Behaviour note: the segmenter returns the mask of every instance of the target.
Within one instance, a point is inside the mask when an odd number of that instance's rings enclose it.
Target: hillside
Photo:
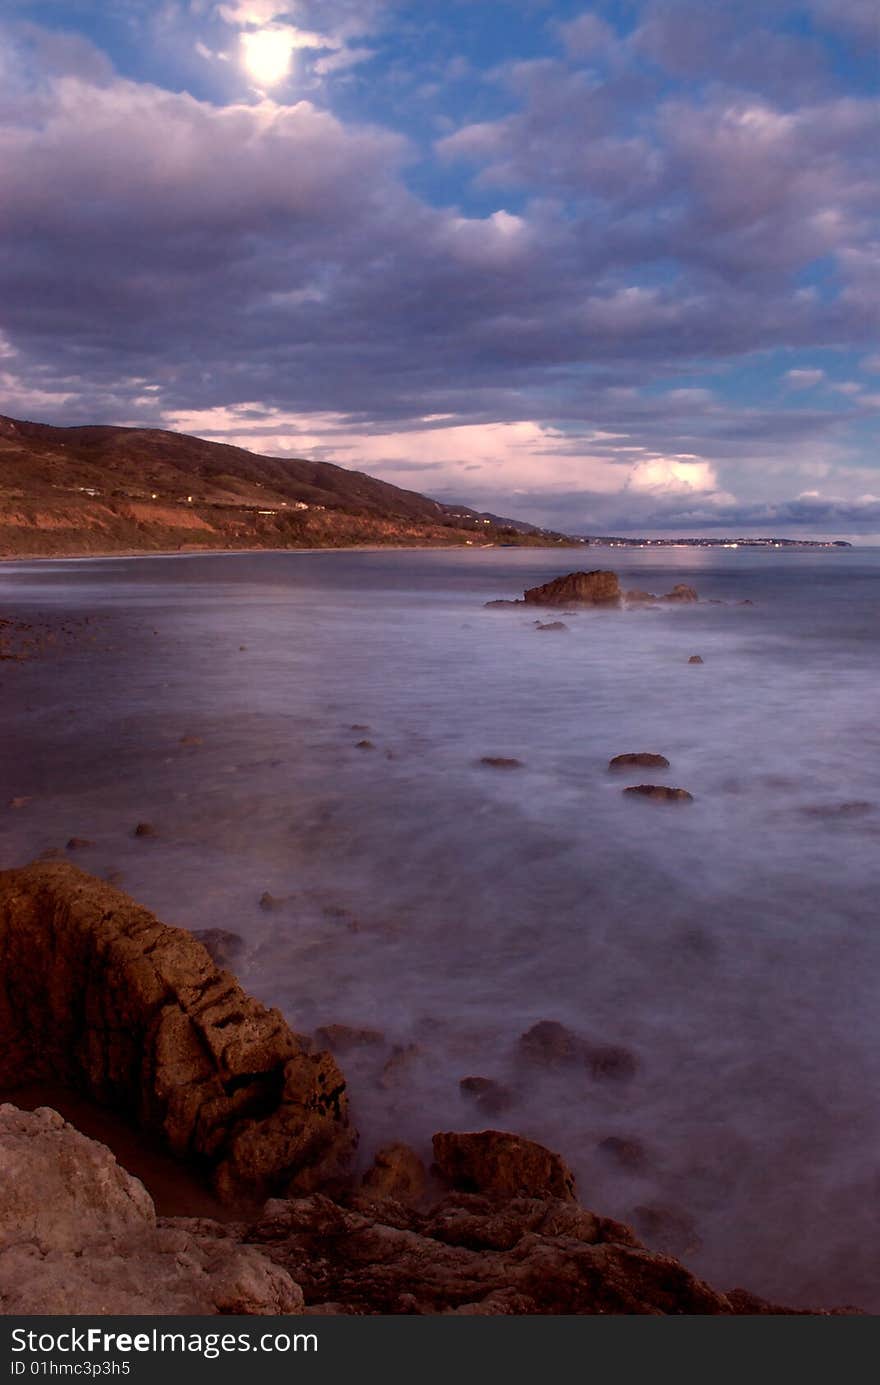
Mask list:
[[[257,455],[244,449],[163,430],[106,426],[58,427],[0,416],[0,556],[43,556],[219,548],[275,548],[377,544],[558,543],[566,539],[525,523],[480,514],[463,506],[448,506],[422,495],[329,463]]]

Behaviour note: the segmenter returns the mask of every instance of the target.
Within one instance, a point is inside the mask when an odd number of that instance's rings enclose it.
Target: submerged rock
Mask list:
[[[519,1056],[533,1063],[549,1066],[576,1062],[583,1052],[583,1040],[558,1021],[544,1020],[538,1022],[520,1036],[518,1043]]]
[[[670,768],[670,761],[661,754],[649,752],[630,752],[614,756],[609,762],[608,769],[614,771],[628,769],[635,767],[660,768]]]
[[[662,802],[693,802],[693,795],[683,788],[674,788],[661,785],[642,784],[634,786],[630,786],[624,789],[623,794],[639,796]]]
[[[615,1045],[593,1046],[587,1045],[585,1053],[586,1064],[593,1078],[600,1081],[623,1081],[631,1079],[638,1069],[638,1060],[630,1050]]]
[[[358,1048],[382,1045],[385,1040],[384,1032],[372,1029],[339,1024],[331,1024],[317,1028],[315,1038],[322,1045],[337,1053],[344,1053]]]
[[[220,966],[224,967],[243,951],[244,945],[244,939],[238,933],[219,928],[193,931],[193,935],[206,949],[213,960]],[[108,883],[116,883],[108,878]]]
[[[469,1076],[460,1080],[459,1088],[463,1096],[473,1101],[479,1110],[488,1115],[499,1115],[513,1104],[514,1097],[509,1088],[491,1078],[479,1076]]]
[[[569,631],[569,627],[562,621],[554,621],[549,623],[535,622],[535,630],[544,632],[546,631],[555,632]]]
[[[203,945],[183,929],[169,928],[118,890],[68,864],[42,863],[0,874],[0,971],[6,984],[0,990],[0,1086],[8,1088],[37,1080],[59,1080],[157,1134],[171,1154],[200,1161],[221,1197],[261,1196],[272,1190],[311,1186],[341,1168],[355,1139],[348,1122],[344,1079],[329,1053],[308,1053],[306,1043],[291,1031],[278,1011],[268,1010],[245,994],[228,972],[220,971]]]
[[[571,573],[524,592],[525,604],[550,605],[618,605],[622,597],[618,576],[611,571],[596,570],[589,572],[579,572]]]
[[[640,1141],[632,1138],[616,1136],[609,1136],[600,1141],[597,1147],[604,1157],[627,1171],[637,1172],[644,1168],[647,1161],[644,1147]]]

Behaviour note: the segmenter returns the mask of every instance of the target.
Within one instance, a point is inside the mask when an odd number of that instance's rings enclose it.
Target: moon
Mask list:
[[[268,28],[241,35],[244,64],[250,74],[261,87],[273,86],[284,80],[290,72],[293,43],[287,31]]]

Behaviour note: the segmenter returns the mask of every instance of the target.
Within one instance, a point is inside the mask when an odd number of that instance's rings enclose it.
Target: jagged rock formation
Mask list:
[[[171,1153],[204,1166],[221,1198],[256,1197],[293,1188],[309,1190],[340,1171],[353,1146],[343,1077],[330,1053],[311,1053],[279,1014],[250,999],[190,933],[164,925],[121,892],[65,863],[40,863],[0,874],[0,1088],[48,1078],[63,1081],[102,1104],[130,1114],[142,1127],[159,1133]]]
[[[302,1312],[303,1295],[286,1271],[255,1250],[226,1237],[200,1233],[181,1222],[157,1223],[154,1206],[144,1186],[121,1168],[106,1147],[82,1135],[47,1107],[30,1113],[5,1104],[0,1107],[0,1312],[35,1314],[269,1314]]]
[[[524,591],[524,604],[554,606],[585,605],[619,605],[622,595],[617,575],[611,571],[596,570],[589,572],[578,572],[567,574],[546,584]]]
[[[108,1149],[71,1128],[55,1111],[0,1106],[0,1311],[7,1313],[204,1313],[723,1314],[786,1312],[741,1291],[719,1294],[670,1257],[647,1250],[628,1227],[588,1211],[576,1202],[573,1177],[558,1154],[505,1131],[445,1132],[434,1137],[434,1185],[416,1153],[401,1144],[382,1149],[359,1186],[335,1177],[352,1144],[341,1075],[328,1054],[310,1054],[280,1017],[251,1000],[190,935],[165,926],[118,891],[68,865],[51,863],[0,873],[0,1085],[52,1076],[162,1132],[169,1149],[212,1174],[221,1194],[254,1197],[279,1186],[289,1193],[229,1223],[187,1217],[159,1218],[144,1186],[120,1168]],[[524,1051],[536,1062],[590,1061],[597,1076],[624,1076],[632,1057],[622,1050],[592,1048],[556,1022],[544,1021],[524,1035]]]

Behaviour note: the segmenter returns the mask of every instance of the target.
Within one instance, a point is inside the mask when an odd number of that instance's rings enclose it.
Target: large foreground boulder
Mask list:
[[[106,1147],[82,1135],[49,1108],[26,1112],[7,1104],[0,1107],[0,1313],[9,1314],[271,1314],[303,1311],[303,1293],[285,1270],[265,1257],[260,1251],[188,1222],[158,1224],[152,1200],[142,1184],[123,1170]]]
[[[40,863],[0,874],[0,1087],[10,1089],[29,1081],[58,1080],[159,1135],[171,1153],[194,1162],[210,1174],[218,1195],[230,1200],[292,1189],[311,1190],[340,1172],[355,1142],[348,1120],[344,1079],[330,1053],[312,1053],[278,1013],[253,1000],[190,933],[164,925],[123,893],[65,863]]]
[[[524,591],[524,603],[529,604],[551,606],[590,605],[619,605],[622,595],[618,576],[612,571],[595,570],[590,572],[577,572],[568,574],[543,585]]]

